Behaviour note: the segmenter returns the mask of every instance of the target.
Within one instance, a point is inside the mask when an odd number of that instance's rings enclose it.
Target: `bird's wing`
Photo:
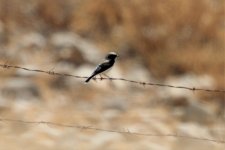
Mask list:
[[[104,62],[100,64],[96,67],[96,68],[94,72],[96,74],[100,73],[108,69],[113,65],[108,62]]]

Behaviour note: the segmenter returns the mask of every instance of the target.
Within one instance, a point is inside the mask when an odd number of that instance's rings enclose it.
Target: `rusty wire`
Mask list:
[[[127,79],[123,78],[113,78],[111,77],[107,78],[103,77],[97,78],[96,77],[93,79],[103,80],[107,80],[122,81],[137,84],[145,86],[153,86],[162,87],[171,88],[182,89],[194,91],[215,92],[213,93],[225,93],[225,90],[223,89],[207,89],[194,87],[178,86],[166,84],[156,83],[148,82],[144,82],[132,80]],[[0,68],[1,67],[5,69],[11,69],[9,68],[19,69],[27,71],[34,72],[42,73],[50,75],[61,76],[77,78],[84,79],[89,77],[86,76],[81,76],[64,73],[61,73],[52,71],[48,71],[37,69],[32,69],[19,66],[16,65],[0,64]]]
[[[185,135],[173,134],[159,134],[145,133],[133,132],[127,129],[122,131],[122,130],[105,129],[96,127],[89,126],[85,126],[70,124],[66,124],[53,122],[45,121],[29,121],[13,119],[4,118],[0,118],[0,122],[18,123],[23,124],[36,124],[38,125],[43,124],[51,126],[55,126],[67,128],[73,128],[85,130],[94,130],[100,132],[104,132],[117,133],[122,134],[139,136],[156,137],[172,137],[179,138],[196,140],[220,143],[224,144],[225,142],[224,140],[221,140],[206,138]],[[105,80],[112,80],[129,82],[131,83],[143,85],[156,86],[162,87],[173,88],[189,90],[194,91],[203,91],[208,92],[225,93],[225,90],[217,89],[204,89],[192,87],[178,86],[163,84],[147,82],[143,82],[132,80],[121,78],[114,78],[108,77],[110,78],[99,77],[101,78],[96,78],[94,79]],[[32,69],[19,66],[15,65],[0,64],[0,68],[1,67],[5,69],[10,69],[14,68],[15,69],[19,69],[27,71],[42,73],[50,75],[61,76],[78,78],[82,79],[89,78],[84,76],[80,76],[64,73],[60,73],[52,71],[48,71],[37,69]]]
[[[68,128],[72,128],[84,130],[93,130],[99,132],[117,133],[120,134],[136,136],[156,137],[170,137],[188,139],[202,141],[206,141],[211,142],[225,144],[225,140],[221,140],[208,138],[191,136],[187,135],[171,134],[160,134],[146,133],[132,132],[131,130],[127,129],[122,130],[106,129],[90,126],[86,126],[70,124],[66,124],[53,122],[47,121],[29,121],[13,119],[5,118],[0,118],[0,122],[16,123],[23,124],[33,124],[40,125],[44,124],[50,126],[54,126]]]

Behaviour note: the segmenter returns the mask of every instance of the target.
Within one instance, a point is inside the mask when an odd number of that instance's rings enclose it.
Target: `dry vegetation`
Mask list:
[[[37,61],[38,60],[43,63],[54,60],[53,64],[65,59],[69,62],[75,63],[76,67],[86,63],[81,54],[76,51],[70,56],[64,58],[47,44],[40,53],[36,51],[26,50],[16,51],[15,37],[20,37],[23,33],[36,32],[44,36],[47,40],[53,33],[61,31],[67,31],[75,33],[86,39],[91,41],[100,49],[106,53],[109,49],[116,49],[121,55],[124,60],[120,60],[121,66],[125,68],[137,61],[146,68],[154,78],[162,82],[169,77],[180,77],[187,74],[206,75],[211,75],[216,82],[215,88],[221,89],[225,89],[225,7],[225,0],[105,0],[0,0],[0,62],[2,63],[6,60],[12,63],[21,63],[18,58],[24,59],[24,53],[28,56],[27,60]],[[43,105],[35,101],[31,108],[26,108],[24,112],[18,114],[10,107],[14,104],[14,100],[9,102],[10,106],[5,107],[0,107],[0,116],[13,116],[20,117],[24,115],[28,118],[43,117],[57,122],[77,122],[84,125],[89,124],[111,128],[126,127],[130,125],[134,128],[137,122],[141,122],[144,126],[141,130],[153,132],[157,131],[158,127],[150,127],[154,122],[149,121],[145,115],[150,115],[153,119],[158,117],[155,122],[161,119],[158,125],[167,132],[173,132],[178,122],[188,122],[189,112],[184,118],[174,117],[176,112],[173,111],[181,108],[189,111],[189,107],[186,103],[187,99],[166,97],[168,104],[160,106],[155,109],[151,106],[149,101],[153,99],[162,101],[155,92],[162,95],[164,91],[159,91],[159,89],[140,89],[136,87],[132,87],[127,90],[122,91],[88,88],[83,86],[71,79],[64,83],[68,79],[42,76],[38,75],[30,79],[35,83],[41,99],[45,101]],[[201,95],[201,99],[208,100],[205,104],[217,113],[223,112],[223,108],[224,94],[219,95],[206,93]],[[141,144],[150,142],[144,137],[119,137],[116,142],[121,145],[113,148],[123,147],[124,143],[132,144],[136,142]],[[7,72],[0,70],[0,81],[8,82],[7,77],[12,78],[16,77],[16,71],[7,70]],[[199,120],[195,121],[200,124],[196,130],[201,128],[204,122],[209,129],[212,123],[220,125],[220,122],[210,120],[205,122],[204,115],[202,125]],[[164,143],[173,149],[178,149],[183,146],[178,139],[177,143],[170,145],[171,141]],[[107,120],[101,118],[103,114],[109,115],[112,109],[115,116]],[[70,129],[64,131],[60,133],[68,136],[68,142],[73,136]],[[40,138],[54,140],[58,137],[39,134]],[[85,141],[81,137],[80,144],[84,149],[88,149]],[[117,94],[115,105],[111,106],[110,97],[114,97]],[[44,113],[51,114],[59,113],[58,111],[62,112],[56,116],[47,118]],[[92,140],[94,133],[88,133],[85,138]],[[220,134],[214,133],[215,138],[224,138],[224,134]],[[1,133],[16,136],[13,132],[8,130]],[[102,99],[101,91],[106,92],[106,98]],[[158,139],[154,138],[151,142],[159,143]],[[26,132],[25,127],[17,132]],[[17,141],[8,138],[8,143]],[[34,132],[38,132],[32,127],[28,128]],[[14,51],[19,52],[10,58]],[[56,140],[64,140],[63,136]],[[181,140],[186,145],[191,144]],[[108,147],[106,143],[102,148]],[[5,143],[0,142],[0,147]],[[222,150],[223,145],[218,145]],[[90,91],[93,93],[84,95]],[[67,87],[68,81],[71,85]],[[45,148],[45,146],[41,146],[38,148]],[[75,131],[78,135],[81,132]],[[71,118],[70,114],[75,114]],[[21,141],[15,144],[21,144]],[[140,113],[143,118],[139,117]],[[62,99],[66,101],[62,103]],[[41,133],[43,128],[40,128]],[[193,96],[200,96],[196,94]],[[22,143],[23,146],[27,144]]]
[[[197,1],[193,0],[186,1],[172,0],[165,1],[161,0],[157,1],[151,0],[136,0],[128,1],[112,0],[108,1],[102,0],[97,0],[93,3],[91,0],[77,1],[67,0],[63,1],[59,0],[50,0],[28,1],[9,0],[0,0],[0,18],[7,29],[8,35],[13,30],[37,30],[47,34],[59,30],[71,30],[77,32],[83,37],[91,39],[95,41],[104,48],[108,47],[126,50],[132,56],[140,55],[144,60],[145,65],[152,71],[155,76],[160,77],[164,77],[169,74],[181,74],[189,72],[200,73],[210,73],[218,79],[219,87],[224,87],[224,58],[221,56],[224,55],[224,0],[213,1],[201,0]]]

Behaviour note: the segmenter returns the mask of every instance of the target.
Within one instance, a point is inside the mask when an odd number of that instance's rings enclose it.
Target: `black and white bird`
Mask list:
[[[88,81],[90,80],[95,76],[98,74],[99,74],[107,70],[113,66],[115,62],[115,61],[118,56],[115,52],[110,52],[110,53],[106,55],[104,62],[103,62],[97,66],[93,73],[85,80],[86,83],[90,82]]]

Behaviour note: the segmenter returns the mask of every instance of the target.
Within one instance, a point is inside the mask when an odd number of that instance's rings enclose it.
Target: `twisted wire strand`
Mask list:
[[[108,77],[110,78],[103,77],[99,77],[101,78],[94,77],[94,79],[103,80],[121,81],[137,84],[145,86],[154,86],[161,87],[172,88],[188,90],[193,91],[201,91],[208,92],[221,93],[225,93],[225,90],[223,89],[208,89],[192,87],[180,86],[171,85],[167,84],[156,83],[146,82],[142,82],[134,80],[131,80],[123,78],[116,78]],[[48,71],[37,69],[32,69],[19,66],[15,65],[0,64],[0,67],[4,69],[10,69],[14,68],[15,69],[19,69],[32,72],[44,73],[45,74],[59,76],[71,77],[81,79],[85,79],[89,77],[85,76],[81,76],[64,73],[61,73],[52,71]]]
[[[4,118],[0,118],[0,122],[7,122],[25,124],[44,124],[54,126],[70,128],[75,128],[85,130],[93,130],[101,132],[109,132],[113,133],[126,134],[139,136],[158,137],[171,137],[189,139],[195,140],[206,141],[225,144],[225,140],[219,140],[215,139],[203,138],[185,135],[173,134],[159,134],[145,133],[133,132],[127,129],[125,130],[127,131],[122,131],[110,129],[106,129],[89,126],[85,126],[69,124],[58,123],[54,122],[44,121],[29,121],[13,119]],[[215,93],[225,93],[225,90],[217,89],[204,89],[192,87],[178,86],[171,85],[147,82],[143,82],[132,80],[121,78],[107,78],[101,77],[99,78],[93,78],[95,79],[104,80],[108,80],[123,81],[128,82],[145,86],[145,85],[172,88],[182,89],[194,91],[217,92]],[[19,66],[15,65],[0,64],[0,67],[4,69],[19,69],[32,72],[36,72],[51,75],[61,76],[72,77],[82,79],[88,78],[89,77],[75,75],[64,73],[60,73],[52,71],[48,71],[37,69],[32,69]]]
[[[61,127],[68,128],[72,128],[84,130],[92,130],[100,132],[104,132],[113,133],[123,134],[137,136],[155,137],[170,137],[188,139],[202,141],[206,141],[210,142],[219,143],[225,144],[225,140],[221,140],[215,139],[205,138],[192,136],[175,134],[159,134],[145,133],[133,132],[128,129],[123,130],[125,131],[120,130],[106,129],[95,127],[90,126],[86,126],[70,124],[66,124],[53,122],[45,121],[29,121],[13,119],[5,118],[0,118],[0,122],[6,122],[24,124],[34,124],[38,125],[45,124],[45,125]]]

